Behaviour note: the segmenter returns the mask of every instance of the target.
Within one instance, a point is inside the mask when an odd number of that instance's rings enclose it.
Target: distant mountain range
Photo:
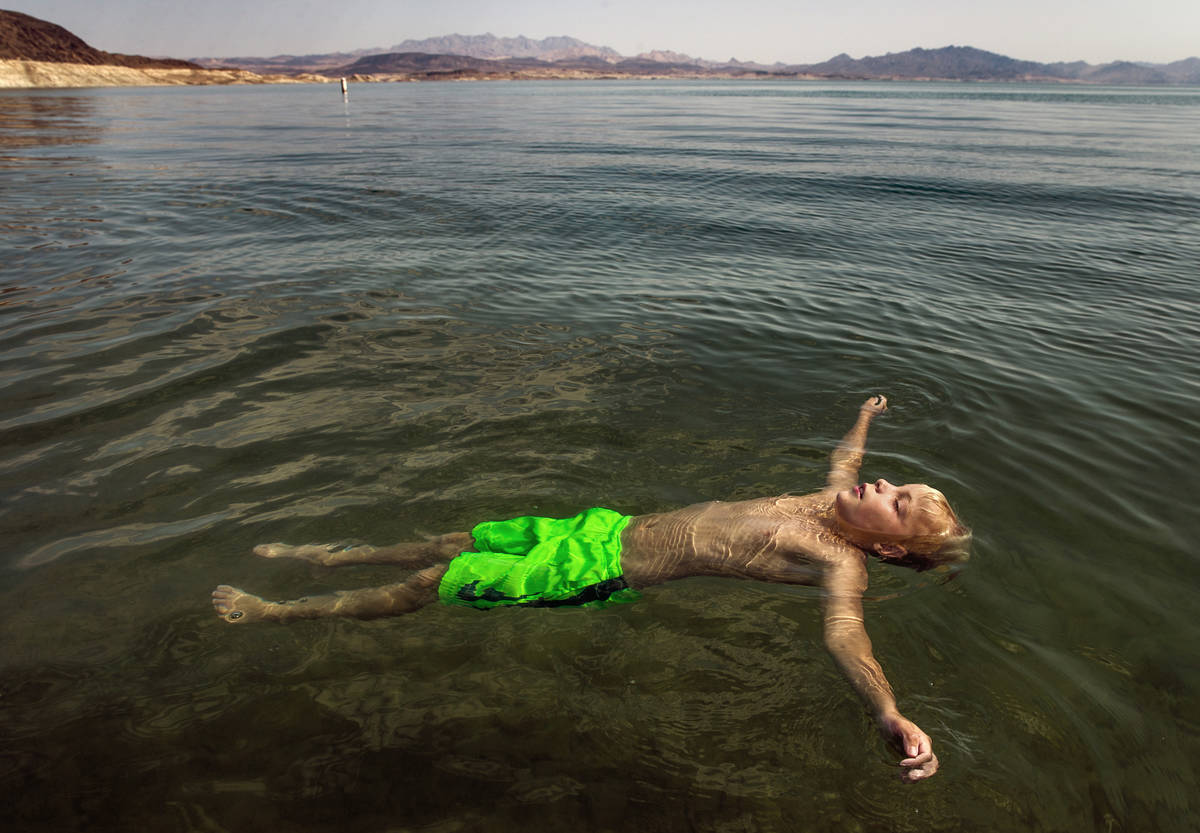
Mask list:
[[[330,75],[412,75],[432,78],[444,73],[479,75],[562,71],[626,75],[634,74],[793,77],[811,77],[848,79],[1012,81],[1060,81],[1114,84],[1200,84],[1200,57],[1167,64],[1120,62],[1098,65],[1076,62],[1043,63],[1024,61],[966,46],[949,46],[938,49],[917,48],[905,52],[855,59],[845,53],[818,64],[763,64],[732,59],[721,63],[668,51],[654,51],[627,58],[609,47],[597,46],[566,36],[535,40],[524,37],[502,38],[490,34],[467,36],[455,34],[443,37],[404,41],[391,47],[302,56],[283,55],[266,58],[193,58],[201,66],[233,66],[258,72],[318,72]]]
[[[1035,80],[1070,81],[1110,84],[1200,84],[1200,58],[1191,58],[1163,65],[1116,62],[1097,66],[1082,62],[1049,64],[1018,60],[970,47],[950,46],[931,50],[918,48],[906,52],[858,59],[842,54],[823,63],[797,68],[812,74],[847,77],[909,79],[992,80],[1014,81]]]
[[[524,37],[502,38],[489,34],[469,36],[457,35],[402,42],[391,47],[302,56],[195,58],[192,62],[103,52],[92,47],[62,27],[21,13],[0,10],[0,60],[9,60],[144,68],[233,69],[297,79],[308,74],[364,80],[426,80],[465,78],[730,77],[1002,81],[1053,81],[1114,84],[1200,84],[1200,57],[1164,64],[1118,62],[1095,66],[1083,62],[1046,64],[1019,60],[969,47],[951,46],[854,59],[844,53],[822,63],[806,65],[762,64],[733,60],[714,62],[660,49],[628,58],[607,47],[592,45],[568,36],[535,40]]]
[[[614,50],[608,47],[590,45],[574,38],[563,36],[535,40],[520,36],[513,38],[495,36],[490,34],[467,36],[457,34],[420,40],[406,40],[382,52],[396,53],[415,52],[435,54],[458,55],[486,59],[531,58],[550,62],[588,57],[596,57],[611,62],[620,61],[623,57]]]

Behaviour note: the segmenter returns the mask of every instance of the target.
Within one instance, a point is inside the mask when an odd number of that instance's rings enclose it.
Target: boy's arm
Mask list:
[[[874,417],[886,410],[888,400],[884,396],[878,395],[870,398],[861,406],[857,420],[841,441],[831,456],[831,467],[827,479],[828,488],[838,491],[856,486],[859,470],[864,452],[868,427]]]
[[[905,768],[904,779],[911,782],[932,776],[938,768],[938,761],[932,750],[931,740],[923,731],[898,711],[892,689],[872,652],[872,646],[864,625],[861,597],[867,586],[866,568],[859,560],[848,561],[828,567],[824,582],[824,635],[825,645],[846,677],[871,710],[882,734],[906,755],[899,765]]]

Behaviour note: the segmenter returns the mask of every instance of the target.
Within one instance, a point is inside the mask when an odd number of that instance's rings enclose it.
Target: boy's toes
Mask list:
[[[213,607],[217,615],[232,623],[243,618],[244,612],[238,609],[237,600],[247,594],[229,585],[220,585],[211,594]]]

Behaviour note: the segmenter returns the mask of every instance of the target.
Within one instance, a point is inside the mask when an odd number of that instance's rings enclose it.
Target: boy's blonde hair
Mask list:
[[[938,531],[919,534],[897,542],[908,552],[896,562],[920,571],[946,564],[960,563],[968,560],[972,532],[960,521],[943,493],[931,487],[918,498],[916,508],[930,519],[932,528]]]

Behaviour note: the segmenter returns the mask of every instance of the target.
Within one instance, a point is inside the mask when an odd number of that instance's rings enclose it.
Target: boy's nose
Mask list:
[[[892,484],[884,479],[880,478],[874,484],[877,492],[881,492],[887,489],[893,488]]]

